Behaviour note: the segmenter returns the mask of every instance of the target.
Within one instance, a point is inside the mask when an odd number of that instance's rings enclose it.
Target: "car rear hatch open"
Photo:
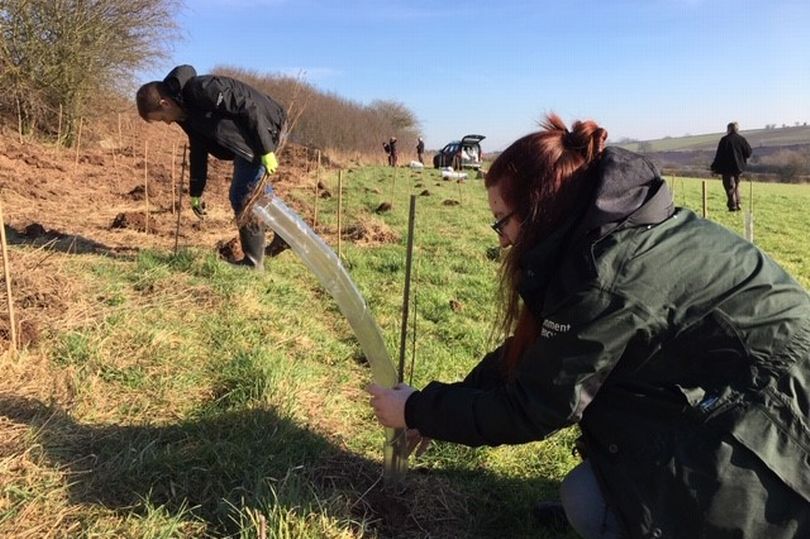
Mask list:
[[[463,146],[468,146],[473,145],[477,143],[486,138],[485,136],[473,134],[463,136],[461,142]]]

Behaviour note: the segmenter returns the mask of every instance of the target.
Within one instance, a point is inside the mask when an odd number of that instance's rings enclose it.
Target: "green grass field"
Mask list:
[[[38,346],[13,357],[3,356],[0,401],[0,536],[9,537],[425,537],[554,537],[534,526],[529,510],[534,500],[555,498],[560,479],[577,461],[571,454],[576,429],[566,430],[543,442],[513,447],[471,449],[440,442],[414,461],[404,489],[383,489],[380,484],[382,431],[373,418],[363,387],[370,377],[352,333],[333,302],[290,251],[268,261],[263,276],[230,266],[206,252],[191,249],[177,255],[147,251],[131,259],[54,253],[60,276],[70,280],[83,314],[48,328]],[[497,244],[481,180],[443,182],[436,171],[411,172],[384,168],[363,168],[345,175],[344,225],[378,219],[401,235],[397,242],[367,245],[342,242],[345,262],[383,330],[392,355],[398,350],[409,194],[431,191],[418,198],[412,309],[417,312],[415,359],[412,382],[418,387],[434,379],[458,380],[489,350],[498,264],[490,255]],[[805,285],[810,288],[810,214],[810,186],[755,184],[754,189],[755,241]],[[743,213],[726,213],[720,181],[709,181],[708,216],[742,235]],[[676,204],[701,211],[701,181],[673,178]],[[323,230],[335,229],[337,197],[321,202],[319,222]],[[377,217],[372,211],[393,194],[393,210]],[[33,256],[30,248],[15,247],[17,256]],[[336,192],[336,175],[323,179]],[[746,208],[750,202],[748,184],[743,191]]]
[[[810,144],[810,127],[805,126],[790,126],[771,129],[745,129],[741,131],[753,148],[764,146],[784,146]],[[648,151],[656,152],[675,151],[691,151],[698,150],[715,151],[720,138],[725,135],[725,129],[721,132],[696,135],[689,135],[681,137],[670,137],[648,141]],[[626,144],[620,144],[620,146],[632,151],[639,151],[640,141]]]

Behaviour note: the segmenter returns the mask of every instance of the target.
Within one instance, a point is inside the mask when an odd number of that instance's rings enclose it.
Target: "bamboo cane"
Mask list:
[[[338,197],[337,220],[337,253],[338,259],[341,259],[342,233],[342,174],[343,170],[338,170]]]
[[[11,283],[10,264],[7,251],[7,242],[3,215],[2,210],[2,206],[0,203],[0,241],[2,244],[2,251],[3,271],[6,288],[11,344],[11,349],[15,354],[18,349],[17,335],[13,304]]]

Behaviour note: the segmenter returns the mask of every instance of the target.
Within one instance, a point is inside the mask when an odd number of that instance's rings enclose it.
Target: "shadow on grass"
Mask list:
[[[500,477],[476,470],[437,470],[427,474],[411,472],[404,486],[397,489],[381,488],[379,463],[348,452],[325,437],[303,428],[267,409],[233,411],[167,426],[128,426],[80,424],[63,410],[32,399],[0,394],[0,416],[30,426],[47,462],[69,474],[71,504],[97,504],[125,514],[144,511],[144,501],[165,507],[171,513],[182,513],[187,507],[195,517],[205,522],[211,535],[230,535],[249,524],[241,513],[247,509],[271,514],[274,505],[285,505],[284,510],[318,512],[324,500],[343,500],[338,505],[328,504],[330,516],[353,527],[360,537],[370,532],[385,537],[451,536],[456,537],[491,537],[516,536],[514,516],[531,521],[527,514],[534,500],[526,500],[526,507],[499,508],[509,493],[525,491],[525,480]],[[301,479],[295,492],[279,492],[292,474]],[[536,478],[542,491],[556,490],[556,482]],[[531,528],[531,523],[523,522],[518,528]],[[493,513],[481,516],[481,509]],[[542,529],[535,536],[544,537]]]
[[[83,236],[63,233],[55,230],[49,230],[37,223],[33,223],[22,229],[18,229],[6,223],[5,230],[9,245],[27,245],[33,247],[44,247],[51,250],[68,254],[98,254],[116,258],[130,258],[137,249],[129,248],[113,248]]]

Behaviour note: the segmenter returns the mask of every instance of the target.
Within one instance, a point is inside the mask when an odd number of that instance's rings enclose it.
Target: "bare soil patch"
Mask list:
[[[393,243],[399,241],[400,237],[398,233],[392,229],[385,223],[369,216],[350,225],[342,230],[342,237],[355,243],[365,245],[376,244]]]

